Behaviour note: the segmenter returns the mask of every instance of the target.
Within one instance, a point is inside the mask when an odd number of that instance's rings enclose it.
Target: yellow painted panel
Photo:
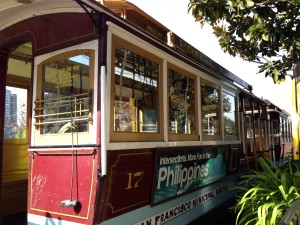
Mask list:
[[[3,181],[22,179],[27,179],[28,171],[28,145],[26,144],[18,145],[14,145],[12,144],[8,145],[4,144],[3,159],[3,166],[2,171]]]

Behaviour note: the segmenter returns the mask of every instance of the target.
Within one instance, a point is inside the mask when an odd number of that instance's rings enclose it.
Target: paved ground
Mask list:
[[[187,225],[235,225],[235,216],[230,214],[226,215],[222,215],[224,216],[219,215],[215,215],[215,217],[207,218],[202,218],[201,220],[195,221]]]
[[[234,204],[235,203],[234,199],[231,199],[222,204],[218,207],[208,212],[200,218],[188,224],[189,225],[235,225],[235,223],[236,215],[231,212],[228,208]]]

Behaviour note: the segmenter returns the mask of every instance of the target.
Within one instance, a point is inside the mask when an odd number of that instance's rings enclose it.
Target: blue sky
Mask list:
[[[186,41],[198,49],[219,64],[244,80],[253,86],[253,93],[257,96],[269,100],[279,107],[284,109],[292,114],[292,105],[291,80],[289,77],[284,84],[274,84],[272,78],[265,78],[263,74],[256,74],[258,71],[258,64],[246,62],[239,58],[232,57],[222,51],[217,40],[213,34],[211,29],[208,25],[201,28],[199,23],[196,23],[192,15],[188,14],[188,0],[127,0],[134,4],[171,30]]]

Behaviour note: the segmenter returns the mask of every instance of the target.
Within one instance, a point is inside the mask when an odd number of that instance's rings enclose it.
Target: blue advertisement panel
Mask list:
[[[158,148],[156,151],[156,155],[153,188],[152,204],[154,205],[167,200],[190,192],[201,188],[226,177],[228,168],[227,164],[228,160],[228,154],[231,146],[226,146],[208,146],[190,147]]]

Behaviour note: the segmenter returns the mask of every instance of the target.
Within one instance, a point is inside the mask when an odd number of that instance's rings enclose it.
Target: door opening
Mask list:
[[[22,214],[26,215],[27,207],[28,169],[28,157],[29,135],[29,126],[28,122],[30,105],[30,87],[32,55],[32,47],[31,43],[25,43],[12,50],[9,56],[8,67],[6,78],[5,103],[3,141],[2,181],[1,199],[2,209],[2,214],[4,224],[8,224],[9,217],[15,217],[16,214]]]

